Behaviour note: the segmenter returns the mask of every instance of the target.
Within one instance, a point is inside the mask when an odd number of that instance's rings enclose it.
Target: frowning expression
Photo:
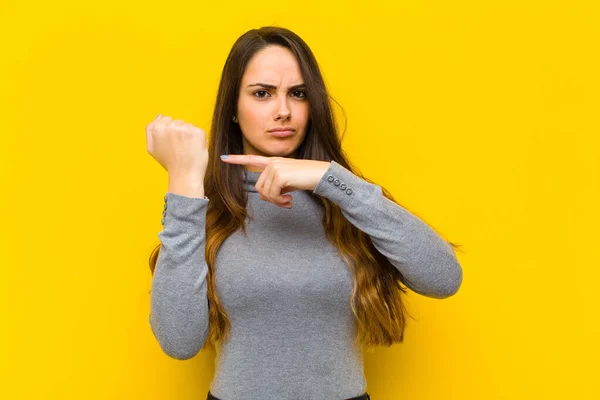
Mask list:
[[[237,107],[237,119],[243,134],[244,154],[256,154],[266,156],[294,157],[296,151],[304,139],[309,118],[309,105],[299,64],[296,58],[289,49],[276,45],[271,45],[256,53],[249,61],[241,81]],[[286,132],[273,130],[280,128],[292,128]]]

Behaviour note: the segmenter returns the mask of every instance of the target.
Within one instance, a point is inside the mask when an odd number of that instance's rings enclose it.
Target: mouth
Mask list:
[[[278,137],[287,137],[292,136],[295,132],[295,130],[293,129],[274,129],[276,130],[271,130],[269,131],[273,136]]]

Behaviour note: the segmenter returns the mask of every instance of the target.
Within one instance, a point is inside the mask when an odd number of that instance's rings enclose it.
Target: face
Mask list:
[[[258,52],[252,57],[247,66],[241,81],[237,107],[237,119],[243,135],[243,153],[260,155],[264,156],[295,157],[295,152],[304,139],[309,118],[309,105],[299,64],[292,52],[286,48],[272,44]],[[284,127],[292,127],[291,135],[282,136],[270,130]],[[247,171],[260,171],[260,169],[247,165]]]

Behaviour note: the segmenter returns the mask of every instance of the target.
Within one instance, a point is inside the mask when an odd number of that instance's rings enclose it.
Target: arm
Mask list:
[[[165,197],[165,210],[163,222],[164,228],[158,235],[161,242],[161,247],[152,281],[151,300],[149,321],[153,334],[166,354],[175,359],[184,360],[194,357],[204,344],[209,328],[207,288],[207,279],[208,267],[205,258],[205,228],[208,199],[188,197],[168,192]]]
[[[370,236],[374,246],[400,271],[406,280],[406,286],[424,296],[435,298],[446,298],[456,293],[461,285],[463,276],[462,269],[451,246],[423,221],[383,195],[381,187],[363,180],[333,160],[330,166],[312,192],[336,203],[346,218],[356,227]]]

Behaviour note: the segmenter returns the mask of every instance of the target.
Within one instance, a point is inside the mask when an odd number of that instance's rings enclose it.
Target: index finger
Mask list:
[[[258,167],[265,168],[269,161],[269,157],[267,157],[256,155],[239,155],[232,154],[228,155],[222,155],[221,158],[224,162],[226,162],[234,164],[249,165]]]
[[[147,149],[152,151],[153,147],[153,142],[152,138],[151,131],[153,125],[162,115],[163,114],[158,114],[153,121],[150,122],[146,127],[146,135]]]

